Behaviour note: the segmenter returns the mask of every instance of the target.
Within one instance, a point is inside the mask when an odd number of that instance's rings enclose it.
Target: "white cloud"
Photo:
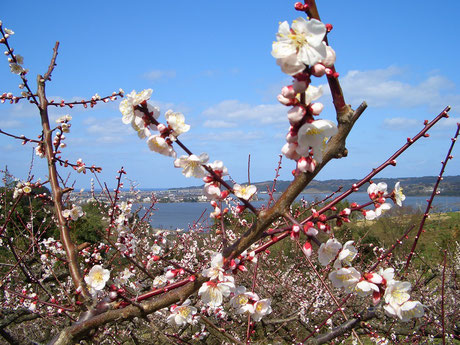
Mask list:
[[[176,77],[176,71],[174,70],[151,70],[151,71],[144,73],[143,77],[146,79],[151,80],[167,79]]]
[[[203,127],[210,128],[232,128],[237,126],[236,123],[220,120],[208,120],[203,123]]]
[[[239,102],[238,100],[225,100],[218,104],[203,111],[203,114],[209,117],[217,118],[222,121],[229,120],[245,120],[243,121],[252,120],[257,121],[258,124],[287,123],[287,113],[288,109],[286,107],[279,104],[271,104],[251,105]]]
[[[432,128],[435,129],[443,129],[443,130],[447,129],[452,129],[452,136],[454,132],[458,123],[460,123],[460,117],[452,117],[450,116],[449,118],[445,118],[438,122],[435,127]]]
[[[419,121],[415,119],[399,117],[394,117],[396,118],[388,118],[384,119],[383,123],[384,127],[385,127],[392,130],[406,130],[418,125],[421,127],[422,123]]]
[[[96,136],[95,141],[101,143],[119,143],[124,141],[127,135],[136,135],[130,126],[126,125],[121,122],[120,118],[113,118],[98,122],[93,122],[91,118],[86,119],[88,124],[87,131],[88,133]]]
[[[17,128],[21,126],[23,124],[19,121],[15,120],[0,120],[0,129],[15,128]]]
[[[224,141],[233,141],[233,142],[237,141],[241,142],[242,141],[260,139],[263,137],[263,133],[256,131],[252,131],[234,130],[236,131],[231,131],[215,133],[206,133],[206,140],[211,142]]]
[[[12,107],[6,111],[9,117],[16,118],[14,119],[21,118],[31,118],[35,117],[38,119],[40,118],[39,111],[36,105],[34,104],[28,103],[27,101],[23,101],[18,103],[10,106]]]
[[[437,109],[442,110],[445,106],[450,105],[456,107],[460,106],[460,93],[456,93],[455,84],[443,76],[434,73],[418,83],[409,82],[400,80],[406,73],[404,70],[395,66],[391,66],[384,69],[364,71],[353,70],[348,72],[340,81],[347,101],[352,104],[358,104],[365,100],[372,107],[381,107],[392,106],[409,108],[419,106],[428,106],[430,110]]]

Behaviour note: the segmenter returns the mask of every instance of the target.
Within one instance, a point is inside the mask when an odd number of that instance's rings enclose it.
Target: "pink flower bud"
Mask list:
[[[306,113],[306,110],[302,107],[298,106],[296,106],[291,109],[291,110],[288,111],[288,118],[292,126],[298,123],[302,120]]]
[[[158,131],[161,133],[165,132],[167,129],[167,127],[163,124],[158,124],[157,127]]]
[[[336,54],[334,50],[329,46],[326,46],[326,57],[322,62],[323,65],[327,67],[332,67],[334,64],[336,60]]]
[[[281,95],[286,98],[291,99],[295,98],[296,94],[295,90],[294,90],[292,85],[288,85],[290,86],[284,86],[281,91]]]
[[[299,232],[291,231],[290,236],[291,239],[294,240],[298,239],[300,237],[300,233]]]
[[[242,213],[246,208],[246,206],[244,205],[238,205],[236,209],[237,213]]]
[[[318,102],[310,104],[310,109],[313,115],[319,115],[322,111],[324,109],[324,105],[321,103]]]
[[[294,98],[290,99],[285,97],[281,94],[280,93],[277,97],[278,101],[282,104],[288,106],[296,104],[298,102],[297,99]]]
[[[293,143],[297,142],[298,137],[297,134],[290,131],[286,136],[286,141],[289,143]]]
[[[308,257],[310,257],[312,253],[312,248],[311,243],[307,241],[307,243],[306,241],[302,248],[303,253]]]
[[[346,208],[344,209],[340,212],[341,217],[342,216],[346,216],[350,215],[351,211],[349,208]]]
[[[299,171],[306,173],[307,172],[312,172],[315,170],[316,166],[316,161],[309,156],[307,157],[301,157],[298,161],[297,167]]]
[[[322,77],[326,72],[326,68],[323,64],[317,63],[319,64],[315,64],[311,69],[311,74],[315,76],[316,77]]]
[[[297,160],[301,157],[300,156],[296,151],[298,145],[295,143],[286,143],[281,150],[282,153],[289,159]]]
[[[294,5],[295,9],[299,11],[303,11],[303,4],[300,2],[296,2]]]
[[[247,272],[248,271],[246,267],[243,265],[238,265],[237,269],[243,272]]]
[[[168,280],[173,278],[177,276],[177,270],[172,270],[168,271],[165,275],[165,276]]]
[[[221,196],[220,194],[221,199],[225,199],[230,193],[228,190],[225,190],[221,192]]]
[[[210,183],[214,180],[212,176],[205,176],[203,179],[204,182],[206,183]]]

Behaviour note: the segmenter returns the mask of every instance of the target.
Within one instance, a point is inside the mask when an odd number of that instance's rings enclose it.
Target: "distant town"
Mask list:
[[[153,201],[157,203],[207,202],[208,200],[203,191],[203,186],[192,186],[194,187],[163,189],[146,189],[134,191],[120,191],[120,200],[137,198],[136,199],[146,203]],[[373,182],[386,182],[389,189],[393,188],[394,184],[399,181],[403,187],[405,195],[416,196],[430,195],[438,177],[430,176],[425,177],[421,177],[374,179]],[[304,193],[331,193],[337,191],[341,186],[343,191],[351,187],[357,180],[348,179],[350,180],[329,180],[321,181],[313,180],[310,184],[304,191]],[[460,176],[447,176],[442,179],[439,189],[442,195],[447,196],[460,196]],[[266,194],[270,187],[271,189],[274,181],[266,181],[253,184],[257,186],[259,194]],[[73,200],[80,201],[87,200],[92,197],[91,192],[83,190],[78,193],[73,193]],[[286,189],[290,182],[279,180],[276,185],[276,192],[281,193]],[[109,201],[109,197],[104,193],[99,190],[94,192],[99,200]],[[362,187],[361,192],[366,192],[367,187]]]

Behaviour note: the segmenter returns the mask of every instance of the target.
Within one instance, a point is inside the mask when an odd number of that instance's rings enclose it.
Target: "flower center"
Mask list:
[[[94,273],[93,277],[93,281],[96,281],[94,282],[99,283],[103,281],[103,276],[101,272],[98,272]]]
[[[23,189],[23,191],[25,194],[29,194],[31,192],[31,188],[29,186],[25,186]]]
[[[237,298],[238,304],[243,305],[247,304],[249,300],[246,295],[242,295],[244,294],[240,295],[239,294],[238,300]]]
[[[307,135],[318,135],[322,133],[322,131],[320,129],[316,128],[309,128],[306,132]]]
[[[308,42],[305,36],[306,35],[298,34],[295,30],[291,29],[291,34],[288,35],[288,36],[292,41],[298,52],[302,46],[303,46],[309,43]]]
[[[180,308],[178,312],[182,317],[187,318],[188,315],[190,314],[191,310],[189,307],[180,307]]]

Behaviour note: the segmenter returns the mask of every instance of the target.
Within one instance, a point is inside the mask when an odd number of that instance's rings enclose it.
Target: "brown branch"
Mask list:
[[[54,68],[56,65],[56,60],[58,52],[59,42],[60,41],[57,41],[53,49],[53,55],[49,65],[48,69],[43,78],[45,81],[50,80],[51,80],[51,73],[53,72]]]
[[[338,337],[359,326],[360,322],[369,320],[376,317],[376,313],[375,309],[371,307],[367,311],[364,315],[360,314],[358,317],[351,319],[347,321],[341,325],[335,328],[330,332],[316,337],[308,342],[307,344],[323,344],[328,342]]]
[[[223,329],[219,328],[215,325],[206,317],[204,315],[200,315],[200,321],[202,321],[207,327],[207,328],[212,335],[221,340],[224,342],[230,341],[231,345],[232,344],[244,345],[245,344],[241,342],[232,336]]]
[[[39,105],[43,134],[43,141],[45,148],[45,154],[48,164],[49,179],[54,201],[54,211],[60,231],[60,238],[67,255],[69,271],[76,289],[80,289],[83,297],[89,300],[91,296],[88,291],[78,264],[78,254],[77,249],[70,236],[70,232],[65,219],[62,214],[63,208],[63,203],[62,199],[63,193],[59,183],[58,175],[54,158],[52,131],[50,127],[47,107],[48,103],[45,92],[45,84],[46,80],[39,74],[37,80],[38,87],[37,92],[39,99]]]
[[[156,311],[184,300],[189,296],[197,291],[208,278],[199,275],[196,280],[179,288],[166,293],[159,298],[141,303],[143,310],[142,312],[137,306],[130,305],[122,309],[112,309],[102,314],[96,316],[80,323],[77,323],[63,330],[56,338],[51,341],[50,345],[71,345],[86,337],[92,329],[95,329],[105,324],[121,320],[130,320],[136,317],[143,317]]]

